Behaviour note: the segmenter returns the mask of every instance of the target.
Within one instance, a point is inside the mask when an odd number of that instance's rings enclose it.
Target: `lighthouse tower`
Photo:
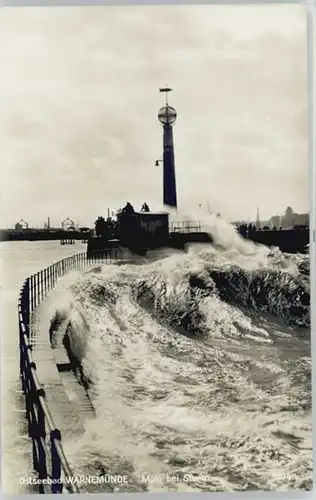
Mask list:
[[[163,204],[172,207],[177,207],[176,181],[175,174],[174,144],[173,141],[173,124],[175,123],[177,116],[176,110],[168,104],[168,94],[172,89],[167,87],[159,89],[160,92],[165,92],[166,96],[166,104],[158,111],[158,120],[163,124]]]

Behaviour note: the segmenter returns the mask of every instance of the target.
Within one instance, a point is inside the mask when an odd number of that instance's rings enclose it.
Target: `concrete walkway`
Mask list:
[[[94,413],[93,407],[84,388],[78,382],[71,368],[67,353],[63,345],[58,345],[53,349],[51,346],[49,336],[49,325],[47,325],[47,331],[37,329],[35,320],[32,334],[33,358],[36,364],[38,376],[41,384],[46,394],[46,401],[56,427],[61,431],[62,439],[70,439],[77,438],[85,432],[84,421],[88,418],[94,418]],[[58,337],[61,334],[60,329],[66,330],[67,325],[66,322],[59,326],[59,332]]]

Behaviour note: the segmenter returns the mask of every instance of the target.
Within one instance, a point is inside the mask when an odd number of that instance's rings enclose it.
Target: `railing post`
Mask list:
[[[30,293],[30,299],[31,303],[30,308],[31,306],[31,311],[33,311],[34,307],[33,290],[33,277],[32,275],[27,279],[29,279]]]
[[[39,305],[40,299],[39,281],[39,273],[37,272],[35,276],[37,291],[37,297],[36,295],[37,302],[37,306]]]
[[[30,313],[30,280],[31,279],[27,278],[24,285],[23,292],[23,312],[22,314],[24,323],[26,328],[27,336],[29,336]]]
[[[37,305],[39,305],[40,301],[40,287],[39,272],[36,273],[37,290]]]
[[[36,275],[37,274],[33,275],[33,287],[34,295],[33,300],[34,308],[36,308],[38,304],[37,299],[37,284]]]
[[[39,272],[36,273],[37,290],[37,305],[39,305],[40,301],[40,285]]]
[[[37,435],[36,435],[38,447],[38,463],[39,467],[38,469],[39,479],[44,479],[48,477],[47,471],[46,454],[44,445],[46,436],[45,423],[45,415],[39,398],[41,397],[45,398],[45,393],[43,389],[37,390]],[[41,483],[43,489],[43,484]]]
[[[20,318],[20,313],[19,315],[19,325],[20,345],[20,371],[22,390],[23,394],[26,394],[26,390],[25,371],[25,354],[24,337],[23,330]]]
[[[38,272],[36,273],[37,279],[37,288],[38,290],[37,295],[38,305],[40,304],[41,300],[41,293],[40,276],[40,272]]]
[[[38,472],[38,458],[36,442],[36,422],[34,408],[34,389],[32,376],[31,371],[31,365],[28,365],[26,374],[27,378],[26,406],[28,425],[28,431],[29,435],[32,440],[33,468]]]
[[[37,282],[37,274],[38,273],[34,274],[34,308],[38,306],[38,292],[37,287],[38,289]]]
[[[51,447],[51,458],[52,470],[51,477],[53,480],[52,488],[51,486],[52,493],[62,493],[62,483],[54,483],[54,480],[61,480],[61,463],[60,458],[57,452],[56,447],[55,440],[61,441],[61,435],[60,430],[56,429],[51,431],[50,435]]]
[[[22,327],[20,319],[20,306],[18,309],[18,314],[19,332],[19,339],[20,357],[20,374],[22,385],[22,390],[24,394],[24,389],[23,370],[23,353],[24,349],[23,346],[22,331]]]

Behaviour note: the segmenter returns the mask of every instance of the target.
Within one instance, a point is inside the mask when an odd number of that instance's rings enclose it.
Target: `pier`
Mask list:
[[[19,230],[13,229],[4,229],[0,230],[0,241],[35,241],[58,240],[75,240],[86,241],[90,231],[73,230],[53,229],[39,229],[30,228],[26,229]]]
[[[120,213],[109,238],[106,232],[98,236],[90,235],[87,244],[87,254],[88,258],[98,255],[105,255],[111,250],[125,247],[135,254],[146,255],[147,251],[162,248],[169,248],[184,249],[187,244],[198,243],[213,243],[212,235],[203,226],[203,221],[189,221],[169,222],[169,214],[165,212],[136,212],[132,214]],[[247,234],[240,234],[240,236],[255,243],[271,247],[278,247],[282,252],[291,253],[305,253],[310,240],[309,227],[285,230],[254,230]]]
[[[308,228],[304,228],[277,230],[258,230],[251,233],[247,239],[248,239],[256,243],[271,247],[278,247],[282,252],[289,253],[305,253],[307,246],[310,241],[310,229]]]
[[[97,256],[87,259],[86,253],[77,254],[59,261],[25,279],[21,288],[18,301],[19,344],[20,356],[20,374],[22,389],[25,399],[25,413],[28,426],[28,433],[32,449],[33,467],[39,481],[38,487],[39,493],[62,493],[65,489],[69,493],[79,493],[77,483],[65,483],[65,478],[74,477],[74,473],[68,461],[62,445],[62,436],[65,432],[68,438],[78,436],[84,432],[84,428],[80,420],[79,410],[70,399],[65,390],[65,383],[62,379],[62,374],[66,372],[71,373],[72,365],[66,352],[58,346],[53,348],[50,337],[51,325],[47,325],[47,331],[37,331],[34,325],[37,312],[40,305],[54,288],[60,278],[69,272],[83,270],[94,264],[118,261],[122,254],[113,252],[102,258]],[[80,394],[82,406],[90,406],[86,394]],[[77,387],[77,391],[83,390],[73,375],[72,380],[67,383]]]

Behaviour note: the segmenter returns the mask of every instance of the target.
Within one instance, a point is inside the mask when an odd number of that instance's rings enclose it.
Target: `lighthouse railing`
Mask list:
[[[172,233],[180,233],[201,232],[202,228],[202,225],[200,221],[176,221],[174,222],[169,222],[169,232]]]

